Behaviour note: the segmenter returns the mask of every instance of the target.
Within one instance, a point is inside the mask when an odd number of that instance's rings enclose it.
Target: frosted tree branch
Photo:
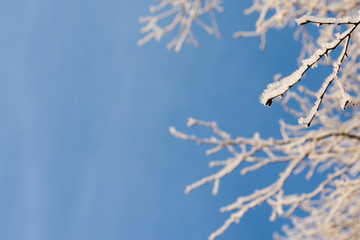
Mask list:
[[[306,118],[300,118],[299,123],[309,126],[315,115],[318,111],[324,95],[332,81],[338,76],[341,66],[347,53],[349,43],[352,32],[355,30],[359,23],[360,18],[354,19],[358,22],[352,23],[351,18],[342,18],[337,21],[332,18],[317,18],[305,16],[298,20],[298,24],[304,24],[310,22],[314,23],[331,24],[333,22],[345,24],[346,22],[350,22],[351,26],[341,34],[336,34],[336,39],[328,43],[322,44],[322,48],[317,50],[314,55],[302,61],[302,64],[299,69],[294,72],[290,75],[276,82],[269,84],[267,88],[263,93],[259,101],[265,105],[270,106],[275,97],[281,97],[293,86],[300,81],[302,77],[310,67],[313,67],[323,56],[327,55],[339,46],[339,44],[345,40],[344,48],[337,61],[333,65],[333,71],[326,79],[316,95],[317,97],[317,101]],[[345,108],[346,104],[352,100],[349,94],[346,93],[340,81],[339,86],[341,90],[342,99],[341,100],[343,109]]]

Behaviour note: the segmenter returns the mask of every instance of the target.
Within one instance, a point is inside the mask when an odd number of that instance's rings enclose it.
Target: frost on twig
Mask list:
[[[192,31],[194,22],[210,34],[215,34],[219,39],[220,35],[215,17],[215,11],[219,12],[223,11],[220,0],[159,0],[159,5],[150,7],[150,11],[153,15],[139,18],[140,22],[146,25],[140,30],[147,35],[138,41],[138,45],[142,45],[148,42],[152,39],[159,41],[164,35],[177,29],[180,29],[177,35],[167,46],[168,48],[176,51],[180,50],[184,42],[187,41],[195,46],[199,45]],[[200,18],[207,13],[211,16],[209,25]],[[161,24],[165,21],[172,17],[173,17],[171,22],[168,24]]]
[[[265,105],[270,106],[274,98],[281,97],[293,86],[300,81],[303,76],[309,68],[314,66],[319,62],[322,57],[326,56],[335,49],[344,41],[343,49],[336,62],[333,63],[333,71],[326,79],[316,95],[317,100],[314,106],[305,118],[299,118],[299,123],[309,126],[315,115],[317,114],[325,93],[334,79],[337,79],[338,86],[341,94],[340,103],[343,110],[349,102],[354,103],[350,95],[346,93],[342,83],[339,79],[340,68],[345,58],[348,54],[348,49],[351,35],[360,23],[360,17],[352,18],[348,17],[344,18],[320,18],[309,16],[304,16],[297,20],[300,25],[308,23],[325,24],[348,24],[350,25],[347,30],[340,34],[335,34],[335,39],[330,42],[324,43],[321,46],[312,56],[302,61],[302,65],[294,72],[290,75],[276,82],[269,84],[261,96],[260,101]]]
[[[327,226],[321,225],[320,228],[330,231],[335,217],[341,213],[335,207],[345,198],[337,196],[341,193],[335,186],[340,180],[345,188],[351,187],[355,193],[353,201],[359,203],[360,199],[359,189],[355,190],[353,180],[360,175],[360,116],[357,112],[350,120],[344,122],[341,127],[327,124],[332,118],[330,113],[327,118],[322,118],[317,122],[318,130],[304,131],[304,126],[294,126],[281,122],[282,139],[262,139],[259,133],[255,133],[252,138],[245,138],[241,137],[233,138],[227,133],[218,128],[216,123],[201,121],[190,118],[187,126],[199,126],[210,128],[214,135],[208,138],[200,138],[194,135],[189,135],[178,131],[172,126],[169,131],[177,138],[211,146],[206,153],[212,155],[226,148],[231,156],[221,161],[210,162],[210,167],[220,167],[219,171],[196,182],[186,187],[186,194],[207,183],[213,183],[213,194],[217,195],[221,179],[227,175],[239,170],[244,175],[275,163],[285,163],[287,168],[279,173],[279,178],[262,189],[255,190],[252,194],[240,197],[233,203],[221,208],[221,212],[233,212],[221,227],[210,235],[209,239],[215,239],[234,223],[238,223],[243,216],[251,209],[266,202],[272,209],[270,220],[275,220],[278,216],[290,218],[294,222],[298,223],[299,219],[293,215],[295,210],[301,209],[310,215],[323,214],[326,219]],[[292,175],[307,170],[308,170],[307,178],[311,178],[317,168],[323,171],[326,169],[330,172],[325,180],[308,193],[286,194],[284,188],[285,183]],[[347,229],[341,229],[341,226],[336,226],[343,236],[349,236],[354,233],[347,233]],[[285,234],[291,234],[299,229],[291,230],[285,228]],[[360,205],[351,204],[358,208],[353,211],[360,212]],[[343,179],[352,180],[347,183]],[[319,205],[325,207],[319,210]],[[329,199],[336,199],[330,203]],[[303,221],[307,224],[306,217]],[[299,228],[304,227],[300,224]]]

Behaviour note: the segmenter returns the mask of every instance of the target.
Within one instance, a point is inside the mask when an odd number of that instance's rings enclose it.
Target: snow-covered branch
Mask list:
[[[345,41],[343,49],[337,61],[333,63],[333,71],[326,79],[316,95],[317,100],[314,106],[308,114],[307,118],[300,118],[299,123],[309,126],[314,117],[317,113],[326,91],[334,79],[337,78],[342,64],[347,54],[349,44],[352,32],[356,29],[360,22],[360,17],[354,18],[341,18],[337,19],[331,18],[320,18],[305,16],[297,21],[300,24],[310,23],[325,24],[350,24],[349,28],[341,34],[336,34],[335,39],[330,42],[322,44],[321,48],[316,51],[314,55],[302,61],[302,65],[294,72],[290,75],[276,82],[269,84],[267,88],[263,93],[261,97],[261,102],[265,105],[270,106],[275,97],[281,97],[293,86],[300,81],[303,76],[309,68],[315,66],[323,56],[327,55],[338,47],[341,42]],[[342,84],[338,79],[338,83],[342,97],[340,100],[343,110],[349,102],[354,102],[348,93],[346,93]]]

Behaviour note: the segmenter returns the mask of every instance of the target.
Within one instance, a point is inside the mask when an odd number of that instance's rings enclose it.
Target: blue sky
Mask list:
[[[268,37],[268,45],[265,51],[259,51],[259,38],[233,39],[231,34],[238,30],[252,30],[255,17],[243,17],[242,10],[253,2],[241,3],[225,2],[226,12],[218,16],[222,39],[218,40],[200,30],[196,34],[201,44],[200,49],[185,45],[180,53],[169,52],[164,45],[171,39],[166,37],[160,43],[152,42],[140,48],[135,44],[140,37],[138,17],[148,14],[148,8],[152,1],[78,0],[48,1],[44,0],[0,2],[0,189],[0,239],[7,240],[70,240],[197,239],[207,239],[210,233],[222,224],[228,215],[219,213],[219,208],[233,201],[240,194],[250,193],[254,188],[264,186],[270,182],[256,173],[243,178],[237,173],[223,180],[218,197],[211,196],[211,186],[205,186],[188,195],[184,194],[185,186],[212,172],[207,162],[217,157],[206,157],[202,147],[175,139],[168,132],[169,125],[191,133],[185,126],[188,117],[217,121],[220,127],[234,135],[251,136],[255,130],[266,136],[280,136],[277,129],[279,117],[297,121],[284,114],[277,104],[269,108],[262,106],[258,99],[263,89],[277,72],[288,74],[297,66],[298,44],[293,44],[291,31],[271,31]],[[264,205],[244,217],[240,224],[232,227],[220,239],[270,239],[274,230],[279,230],[280,223],[269,223],[270,209]],[[272,173],[270,169],[259,173],[271,177]]]

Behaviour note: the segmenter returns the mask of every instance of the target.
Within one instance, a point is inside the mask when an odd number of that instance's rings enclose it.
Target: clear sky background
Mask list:
[[[236,136],[252,136],[256,130],[264,136],[279,136],[278,120],[284,117],[295,124],[296,120],[284,114],[277,103],[268,109],[259,103],[259,95],[277,72],[288,74],[297,67],[296,59],[299,53],[299,43],[293,43],[292,30],[269,32],[267,50],[259,51],[259,38],[233,39],[231,34],[238,30],[253,30],[256,16],[244,17],[242,11],[251,5],[252,1],[225,1],[226,12],[217,16],[223,39],[218,40],[199,29],[195,32],[201,44],[200,49],[185,45],[180,53],[169,52],[165,47],[170,38],[166,37],[158,43],[152,42],[140,48],[135,43],[142,37],[137,17],[147,15],[149,6],[154,1],[96,0],[20,0],[16,1],[0,1],[0,240],[132,240],[145,239],[198,240],[205,239],[227,219],[228,213],[219,213],[219,208],[234,201],[238,195],[251,193],[255,188],[264,187],[277,177],[272,168],[244,177],[237,171],[222,182],[218,196],[211,196],[211,186],[207,185],[187,195],[183,194],[185,186],[213,172],[208,166],[208,162],[226,155],[206,157],[204,153],[205,148],[173,138],[168,131],[169,125],[192,134],[185,126],[188,117],[217,121],[220,127]],[[282,222],[269,223],[270,207],[262,206],[245,216],[239,225],[232,226],[220,239],[270,239],[273,231],[279,230]]]

